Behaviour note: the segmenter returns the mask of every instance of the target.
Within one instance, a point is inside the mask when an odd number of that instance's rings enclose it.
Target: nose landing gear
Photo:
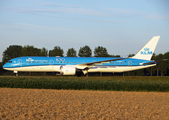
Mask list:
[[[18,75],[18,71],[14,71],[14,72],[16,75],[17,77]]]

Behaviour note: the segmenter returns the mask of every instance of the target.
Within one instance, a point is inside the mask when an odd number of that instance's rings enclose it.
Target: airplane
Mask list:
[[[110,72],[115,73],[124,72],[142,69],[155,66],[157,64],[155,60],[151,60],[151,58],[155,50],[157,44],[159,40],[160,36],[154,36],[135,56],[126,58],[116,57],[112,58],[108,57],[35,57],[31,56],[25,57],[21,57],[13,58],[3,65],[3,69],[13,71],[15,72],[17,77],[18,76],[18,72],[59,72],[61,76],[62,75],[78,75],[79,73],[84,75],[88,75],[88,73],[93,72]]]

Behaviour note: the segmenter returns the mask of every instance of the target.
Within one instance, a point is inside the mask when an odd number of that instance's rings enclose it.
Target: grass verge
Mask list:
[[[47,77],[7,77],[1,76],[0,79],[0,87],[19,88],[28,88],[47,89],[64,89],[83,90],[101,90],[120,91],[145,91],[164,92],[169,92],[169,77],[147,77],[137,76],[127,77],[129,76],[123,77],[69,77],[65,76]]]

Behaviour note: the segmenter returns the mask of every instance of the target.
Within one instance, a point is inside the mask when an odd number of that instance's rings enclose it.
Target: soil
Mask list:
[[[61,120],[71,120],[80,119],[89,120],[87,119],[96,120],[104,120],[123,119],[128,120],[142,119],[147,120],[151,119],[160,120],[169,120],[169,93],[165,92],[129,92],[107,91],[89,91],[67,90],[33,89],[2,88],[0,88],[0,120],[10,120],[17,119],[27,120],[31,119],[40,120],[47,119],[56,120],[54,119]]]

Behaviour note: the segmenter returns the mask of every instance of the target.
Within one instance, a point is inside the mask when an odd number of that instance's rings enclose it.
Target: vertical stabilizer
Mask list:
[[[134,56],[131,58],[142,59],[147,60],[151,60],[151,58],[155,50],[157,44],[160,37],[161,36],[156,36],[152,38],[139,52]]]

